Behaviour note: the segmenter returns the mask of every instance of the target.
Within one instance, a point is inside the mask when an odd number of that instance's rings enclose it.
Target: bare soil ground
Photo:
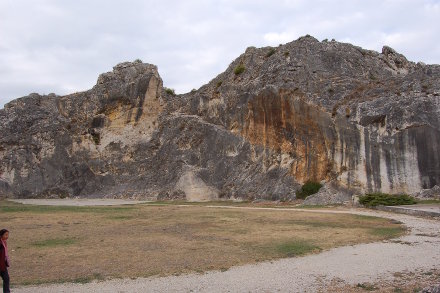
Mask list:
[[[226,271],[233,266],[248,264],[325,251],[335,247],[380,241],[405,234],[405,229],[396,221],[361,215],[352,215],[340,213],[292,212],[292,209],[214,208],[203,206],[150,205],[146,204],[127,206],[96,207],[24,205],[7,201],[0,201],[0,224],[10,230],[9,246],[12,263],[10,273],[13,285],[69,282],[84,283],[95,280],[157,276],[176,276],[189,273],[200,273],[213,270]]]

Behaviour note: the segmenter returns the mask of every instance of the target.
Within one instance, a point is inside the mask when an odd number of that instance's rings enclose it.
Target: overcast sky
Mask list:
[[[259,47],[289,42],[309,33],[320,41],[326,38],[354,44],[369,49],[380,51],[383,45],[389,45],[412,61],[440,64],[440,0],[389,1],[385,0],[355,1],[304,1],[300,0],[284,1],[235,0],[213,1],[203,0],[170,1],[166,0],[154,1],[129,0],[123,1],[105,0],[77,0],[73,1],[53,0],[0,0],[0,109],[7,101],[36,92],[42,94],[56,93],[61,95],[89,89],[95,84],[99,74],[110,70],[118,63],[138,59],[157,65],[165,86],[175,89],[177,93],[184,93],[201,86],[220,73],[249,46]]]

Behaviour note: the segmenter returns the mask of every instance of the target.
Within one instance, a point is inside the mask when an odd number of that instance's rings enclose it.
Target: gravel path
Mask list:
[[[331,282],[337,280],[343,284],[356,284],[365,282],[392,281],[395,277],[395,273],[420,271],[424,272],[440,267],[440,221],[418,218],[412,216],[375,211],[354,210],[346,211],[314,210],[292,210],[292,212],[347,213],[385,217],[403,222],[411,230],[410,234],[397,239],[376,243],[362,244],[337,248],[314,255],[249,265],[234,267],[225,272],[214,271],[203,274],[195,274],[157,278],[120,279],[84,284],[60,284],[15,288],[13,292],[166,292],[315,292],[326,291]]]

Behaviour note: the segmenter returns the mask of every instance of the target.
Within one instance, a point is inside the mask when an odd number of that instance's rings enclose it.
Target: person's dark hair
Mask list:
[[[6,232],[10,232],[6,229],[1,229],[0,232],[0,237],[2,237]]]

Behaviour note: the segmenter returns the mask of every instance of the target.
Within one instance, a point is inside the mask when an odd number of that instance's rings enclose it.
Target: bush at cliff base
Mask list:
[[[296,193],[296,198],[299,199],[304,199],[308,196],[317,193],[322,186],[319,182],[309,181],[307,181],[301,188],[301,190]]]
[[[416,204],[417,202],[414,198],[408,195],[404,194],[394,195],[382,193],[370,193],[372,194],[367,194],[359,198],[359,202],[363,205],[369,207],[381,205],[389,206],[402,205],[409,205]]]

